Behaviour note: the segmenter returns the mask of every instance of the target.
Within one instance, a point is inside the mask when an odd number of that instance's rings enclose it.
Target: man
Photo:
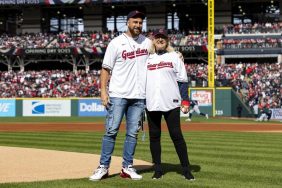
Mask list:
[[[269,121],[271,119],[272,111],[270,109],[270,104],[265,101],[261,101],[258,107],[260,111],[260,115],[258,117],[255,121]]]
[[[191,100],[190,103],[190,108],[191,108],[189,112],[188,113],[188,118],[184,121],[191,121],[192,115],[193,112],[195,111],[198,115],[205,116],[207,120],[209,117],[207,116],[209,115],[201,112],[200,112],[198,104],[198,101],[196,100]]]
[[[131,11],[127,17],[127,24],[128,28],[127,32],[117,37],[110,42],[107,48],[102,65],[101,76],[101,99],[102,103],[107,109],[106,123],[105,124],[106,130],[102,140],[102,148],[99,167],[95,170],[93,174],[89,179],[93,181],[100,180],[108,176],[108,170],[111,160],[111,156],[113,152],[116,138],[123,116],[126,115],[126,138],[124,143],[122,168],[120,176],[124,178],[130,178],[136,180],[142,179],[142,176],[136,173],[136,170],[132,167],[133,163],[133,158],[137,141],[138,123],[145,106],[145,100],[146,68],[145,64],[148,57],[148,50],[151,45],[151,41],[141,34],[142,30],[142,25],[145,15],[138,11]],[[107,93],[107,84],[110,77],[109,89]]]
[[[242,111],[243,109],[241,105],[242,104],[238,104],[237,109],[236,107],[237,111],[237,117],[240,118],[241,118]]]

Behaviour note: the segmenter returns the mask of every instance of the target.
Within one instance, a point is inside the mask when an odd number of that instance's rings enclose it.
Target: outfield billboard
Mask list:
[[[23,100],[22,106],[23,110],[23,116],[71,116],[71,101],[69,100]]]
[[[106,110],[104,106],[102,104],[100,99],[80,99],[78,102],[78,116],[105,116],[106,114]]]
[[[273,108],[275,109],[271,109],[272,113],[272,115],[271,119],[280,120],[282,120],[282,108]]]
[[[16,100],[14,99],[9,99],[7,100],[0,100],[0,117],[15,117],[16,115]]]
[[[198,106],[204,106],[208,107],[212,106],[213,95],[212,92],[214,91],[210,90],[191,90],[190,98],[191,100],[195,100],[198,101]]]

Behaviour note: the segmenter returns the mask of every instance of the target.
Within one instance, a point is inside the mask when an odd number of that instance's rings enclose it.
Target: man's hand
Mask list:
[[[106,107],[109,101],[109,97],[107,93],[108,92],[101,92],[101,99],[102,105]]]
[[[110,70],[108,69],[102,68],[100,77],[101,83],[101,98],[102,106],[103,104],[106,108],[107,106],[109,101],[109,97],[107,91],[107,86],[109,78],[110,72]]]

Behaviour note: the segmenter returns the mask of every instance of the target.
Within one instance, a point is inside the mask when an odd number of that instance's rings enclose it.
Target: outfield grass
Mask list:
[[[74,180],[64,180],[29,183],[22,183],[0,184],[1,188],[11,187],[38,188],[52,187],[59,188],[90,187],[113,188],[120,187],[125,188],[130,187],[139,188],[148,187],[153,188],[174,187],[178,188],[187,187],[250,187],[258,188],[275,187],[281,187],[282,176],[281,172],[282,166],[282,148],[281,150],[282,137],[282,133],[243,133],[221,132],[186,132],[184,135],[188,144],[190,161],[191,161],[193,173],[197,180],[194,182],[185,181],[180,174],[181,170],[178,164],[178,159],[168,133],[162,133],[162,154],[164,166],[166,174],[162,180],[151,180],[152,171],[146,171],[142,172],[143,180],[139,181],[124,180],[117,175],[99,182],[90,182],[87,178]],[[34,132],[30,133],[26,132],[0,132],[0,145],[5,146],[11,146],[41,148],[57,150],[82,152],[100,154],[100,148],[102,132]],[[136,152],[135,158],[150,161],[151,159],[147,137],[144,142],[139,140]],[[114,155],[121,156],[122,152],[122,143],[124,139],[124,132],[121,132],[118,137]]]
[[[75,123],[83,122],[87,122],[104,123],[105,118],[103,117],[43,117],[45,118],[39,117],[1,117],[0,120],[0,124],[3,123],[7,123],[12,122],[10,123],[17,122],[25,123],[32,122],[59,122],[77,122]],[[254,119],[247,119],[227,118],[219,118],[221,117],[207,119],[202,116],[198,116],[197,115],[193,116],[192,121],[194,123],[203,123],[207,122],[212,123],[247,123],[256,124],[259,122],[255,122]],[[180,122],[184,123],[186,118],[182,117]],[[269,121],[271,122],[263,122],[266,123],[273,123],[273,121]]]
[[[2,117],[0,119],[1,122],[0,123],[7,123],[12,122],[10,123],[17,122],[46,122],[46,123],[50,122],[54,122],[58,123],[63,122],[102,122],[100,123],[104,122],[105,117],[43,117],[45,118],[39,117]]]

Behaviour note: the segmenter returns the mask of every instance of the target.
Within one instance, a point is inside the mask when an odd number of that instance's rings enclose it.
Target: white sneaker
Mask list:
[[[205,115],[206,119],[210,119],[209,118],[208,114]]]
[[[101,165],[94,171],[93,175],[89,177],[89,180],[94,181],[98,181],[102,179],[107,177],[108,175],[108,168],[103,165]]]
[[[184,121],[191,121],[191,119],[189,118]]]
[[[123,178],[131,178],[133,180],[141,180],[142,178],[142,176],[136,173],[136,169],[133,168],[132,165],[127,166],[129,167],[123,167],[120,173],[120,176]]]

